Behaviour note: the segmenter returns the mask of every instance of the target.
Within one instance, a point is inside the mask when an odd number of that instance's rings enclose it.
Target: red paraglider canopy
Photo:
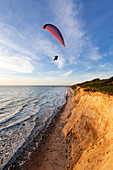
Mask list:
[[[47,24],[43,26],[42,29],[44,29],[48,30],[51,34],[55,35],[54,36],[60,43],[64,48],[65,44],[63,37],[61,33],[57,27],[51,24]]]

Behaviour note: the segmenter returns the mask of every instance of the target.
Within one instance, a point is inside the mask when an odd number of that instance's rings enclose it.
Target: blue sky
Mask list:
[[[64,85],[73,84],[81,82],[95,78],[107,78],[113,76],[113,0],[97,0],[93,1],[89,0],[24,0],[0,0],[0,85]],[[60,30],[63,35],[66,46],[62,47],[58,41],[46,30],[42,30],[42,25],[49,23],[56,25]],[[59,57],[57,61],[53,62],[54,55],[58,55]]]

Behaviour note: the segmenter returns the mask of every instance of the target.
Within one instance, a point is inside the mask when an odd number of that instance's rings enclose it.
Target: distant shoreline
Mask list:
[[[71,87],[73,85],[0,85],[0,87]]]

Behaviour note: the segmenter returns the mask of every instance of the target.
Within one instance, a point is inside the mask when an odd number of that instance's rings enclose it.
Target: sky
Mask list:
[[[82,82],[96,78],[104,79],[113,76],[113,0],[41,0],[0,0],[0,85],[70,85]],[[65,48],[60,44],[55,37],[46,30],[42,29],[42,26],[49,23],[57,26],[61,32],[64,38],[65,44]],[[58,55],[59,57],[57,61],[53,61],[55,55]]]

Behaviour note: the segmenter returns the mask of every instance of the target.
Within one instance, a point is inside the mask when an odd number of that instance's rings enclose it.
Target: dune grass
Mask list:
[[[85,91],[100,92],[110,94],[108,95],[113,95],[113,77],[112,77],[108,79],[104,79],[100,80],[99,78],[91,80],[92,81],[87,81],[82,83],[73,85],[72,88],[76,90],[77,86],[81,86],[79,87],[84,88],[84,92]]]

